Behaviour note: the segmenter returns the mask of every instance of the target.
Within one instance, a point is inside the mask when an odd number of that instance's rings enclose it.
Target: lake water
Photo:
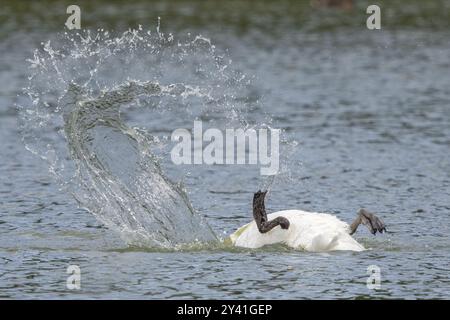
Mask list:
[[[64,30],[65,7],[53,1],[34,3],[6,1],[1,13],[0,54],[0,298],[166,299],[170,298],[219,299],[289,299],[450,298],[450,64],[449,1],[436,1],[432,5],[410,0],[402,7],[383,1],[383,26],[381,31],[369,31],[365,26],[365,1],[360,1],[351,12],[309,8],[309,1],[267,1],[257,4],[250,1],[233,1],[215,5],[195,1],[116,3],[103,2],[82,5],[82,26],[87,28],[123,31],[140,25],[155,30],[160,15],[162,31],[180,36],[200,34],[213,42],[216,48],[232,61],[230,67],[252,79],[244,91],[251,109],[246,116],[247,121],[259,122],[268,117],[273,127],[283,129],[290,146],[287,167],[273,182],[267,203],[269,212],[293,208],[334,214],[350,223],[360,207],[368,208],[386,221],[388,234],[373,236],[362,227],[355,237],[370,250],[359,253],[348,252],[308,253],[281,247],[246,250],[215,247],[189,250],[159,250],[126,245],[117,232],[106,227],[87,211],[79,208],[76,201],[55,182],[46,163],[25,149],[16,105],[28,103],[21,89],[28,85],[29,65],[25,60],[32,57],[33,50]],[[218,236],[223,238],[251,219],[251,198],[263,181],[257,168],[245,166],[200,166],[186,169],[184,184],[193,207],[209,224]],[[128,124],[138,124],[159,135],[168,135],[177,127],[192,128],[194,117],[161,112],[156,116],[130,108],[122,112]],[[68,265],[78,265],[81,270],[81,290],[68,290],[66,284]],[[367,267],[377,265],[381,272],[381,289],[367,289]],[[118,65],[111,68],[110,79],[138,76],[140,67],[124,70]],[[177,179],[176,169],[168,163],[163,168],[172,179]],[[214,119],[215,114],[203,113],[202,120]],[[57,133],[39,138],[45,142]]]

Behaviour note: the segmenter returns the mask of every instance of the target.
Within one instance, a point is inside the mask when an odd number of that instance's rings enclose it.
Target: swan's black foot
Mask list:
[[[364,209],[360,209],[357,214],[361,216],[362,224],[364,225],[368,228],[371,233],[375,235],[377,231],[381,233],[382,233],[387,230],[386,229],[385,225],[381,219],[379,218],[374,214]]]
[[[265,233],[271,230],[275,227],[279,225],[283,229],[288,229],[290,225],[289,220],[283,217],[278,217],[268,222],[264,201],[267,191],[263,192],[259,191],[254,194],[253,203],[253,215],[259,231],[261,233]]]
[[[282,229],[287,229],[285,230],[289,229],[290,223],[288,219],[283,217],[278,217],[273,220],[276,220]]]
[[[362,224],[366,226],[374,236],[377,232],[381,233],[386,232],[386,227],[383,221],[374,214],[370,212],[365,209],[360,209],[358,212],[358,216],[352,224],[351,223],[350,230],[350,234],[351,234],[355,233],[359,225]]]

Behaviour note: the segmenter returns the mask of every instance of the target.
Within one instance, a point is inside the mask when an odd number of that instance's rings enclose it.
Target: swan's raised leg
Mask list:
[[[278,217],[270,221],[268,221],[264,202],[267,191],[263,192],[259,191],[254,194],[253,203],[253,215],[259,231],[261,233],[265,233],[271,230],[276,226],[280,225],[282,229],[288,229],[290,224],[287,218],[282,217]]]
[[[353,235],[356,231],[359,225],[362,224],[366,226],[368,228],[371,233],[375,235],[377,231],[381,233],[386,231],[385,225],[382,220],[378,218],[375,214],[371,213],[365,209],[359,209],[357,217],[354,221],[350,226],[350,235]]]

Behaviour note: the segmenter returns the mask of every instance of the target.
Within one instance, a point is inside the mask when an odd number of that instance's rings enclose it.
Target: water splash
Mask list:
[[[200,36],[177,43],[172,35],[165,36],[158,29],[155,35],[141,28],[115,36],[106,31],[65,34],[53,44],[49,41],[36,50],[33,58],[29,60],[31,72],[30,83],[24,92],[30,97],[30,105],[19,106],[21,113],[23,138],[27,148],[47,161],[51,170],[63,188],[71,192],[81,207],[88,210],[109,227],[118,231],[129,244],[141,246],[173,247],[184,243],[217,241],[216,237],[206,222],[194,211],[181,186],[173,183],[165,176],[158,163],[158,159],[152,152],[162,141],[143,130],[127,125],[121,116],[121,108],[134,105],[177,114],[189,113],[194,117],[214,104],[215,108],[223,110],[236,110],[231,104],[227,91],[235,76],[227,72],[227,64],[216,54],[209,40]]]
[[[217,238],[204,219],[193,210],[182,185],[173,183],[161,168],[160,161],[168,152],[167,135],[162,137],[149,133],[146,129],[127,123],[140,124],[150,122],[164,127],[172,122],[181,125],[185,119],[207,119],[212,125],[223,124],[248,128],[245,113],[249,103],[242,89],[250,83],[249,79],[232,68],[225,55],[219,55],[209,39],[199,36],[178,40],[171,34],[162,34],[158,23],[157,33],[146,31],[141,27],[116,36],[107,31],[102,30],[65,34],[45,43],[35,51],[30,63],[29,86],[24,90],[31,102],[19,106],[23,136],[26,148],[47,161],[50,169],[62,187],[73,195],[81,207],[86,209],[107,226],[117,231],[128,244],[135,246],[172,248],[187,243],[217,242]],[[125,108],[136,110],[134,118],[127,113],[120,113]],[[273,178],[262,184],[270,186]]]
[[[64,129],[72,159],[76,162],[78,188],[73,194],[81,205],[85,207],[108,226],[119,230],[122,236],[129,242],[147,246],[155,245],[165,247],[171,247],[184,243],[215,241],[215,236],[207,224],[193,210],[184,192],[164,175],[150,151],[152,143],[151,138],[138,131],[124,125],[120,118],[120,107],[135,100],[139,95],[160,96],[175,94],[189,94],[192,89],[179,85],[163,86],[153,82],[140,83],[136,82],[130,82],[95,98],[85,99],[80,86],[72,85],[61,101],[63,116],[65,124]]]

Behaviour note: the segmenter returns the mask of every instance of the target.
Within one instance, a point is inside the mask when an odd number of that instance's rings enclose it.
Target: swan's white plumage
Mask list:
[[[245,225],[240,228],[229,237],[234,246],[249,248],[258,248],[266,245],[282,243],[291,247],[315,252],[340,250],[361,251],[366,249],[349,235],[349,225],[330,214],[307,212],[299,210],[285,210],[268,214],[268,220],[271,220],[279,216],[283,216],[289,220],[290,226],[288,230],[283,230],[279,225],[265,234],[260,233],[254,221]]]

